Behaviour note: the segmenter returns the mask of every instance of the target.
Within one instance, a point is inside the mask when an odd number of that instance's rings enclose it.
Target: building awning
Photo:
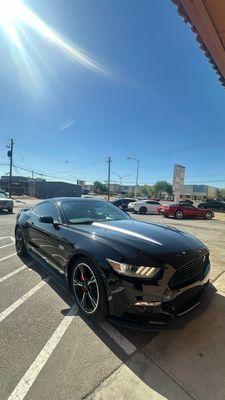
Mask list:
[[[176,4],[179,14],[183,17],[185,22],[190,24],[196,36],[196,40],[200,43],[200,47],[203,51],[214,69],[219,76],[219,80],[225,88],[225,0],[171,0]]]

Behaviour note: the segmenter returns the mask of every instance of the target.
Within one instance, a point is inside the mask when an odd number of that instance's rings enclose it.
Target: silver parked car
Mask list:
[[[9,198],[8,199],[7,193],[1,190],[0,191],[0,210],[4,210],[2,209],[8,210],[9,213],[12,213],[13,211],[13,200]]]

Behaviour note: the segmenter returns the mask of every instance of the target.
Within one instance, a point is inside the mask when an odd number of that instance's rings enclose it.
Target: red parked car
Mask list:
[[[191,205],[183,204],[172,204],[170,205],[162,205],[158,207],[158,214],[162,214],[166,217],[174,217],[178,219],[181,219],[185,217],[194,217],[201,218],[210,219],[214,217],[214,213],[211,210],[198,208]]]

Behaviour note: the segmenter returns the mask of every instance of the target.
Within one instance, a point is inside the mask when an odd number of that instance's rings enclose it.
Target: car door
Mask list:
[[[149,213],[156,214],[158,214],[158,208],[160,205],[160,203],[155,201],[149,201],[145,202],[147,203],[147,208]]]
[[[215,202],[205,202],[207,203],[203,203],[203,207],[204,209],[208,208],[211,209],[215,209]]]
[[[225,209],[225,204],[222,204],[224,203],[217,201],[219,202],[215,202],[215,209],[218,210],[224,211]]]
[[[121,209],[123,210],[127,210],[128,208],[129,200],[128,199],[124,199],[121,205]]]
[[[55,203],[51,202],[43,202],[32,209],[32,215],[33,213],[32,221],[29,228],[29,238],[32,249],[47,261],[57,268],[64,269],[66,261],[65,251],[62,243],[63,239],[61,238],[60,225],[58,228],[51,223],[44,223],[40,221],[40,216],[51,216],[56,223],[61,223],[61,219],[59,211]]]
[[[191,205],[187,205],[187,203],[183,209],[184,213],[185,216],[194,217],[198,217],[200,214],[199,209],[198,209],[195,207]]]

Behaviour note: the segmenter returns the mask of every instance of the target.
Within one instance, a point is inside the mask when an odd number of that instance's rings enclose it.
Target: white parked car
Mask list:
[[[160,205],[160,203],[156,201],[152,200],[142,200],[132,203],[131,202],[128,206],[129,211],[139,212],[141,214],[148,214],[146,213],[154,214],[158,214],[158,208]]]
[[[0,210],[4,210],[2,209],[8,210],[9,213],[12,213],[13,211],[13,204],[14,204],[12,199],[8,198],[7,193],[1,190],[0,191]]]

